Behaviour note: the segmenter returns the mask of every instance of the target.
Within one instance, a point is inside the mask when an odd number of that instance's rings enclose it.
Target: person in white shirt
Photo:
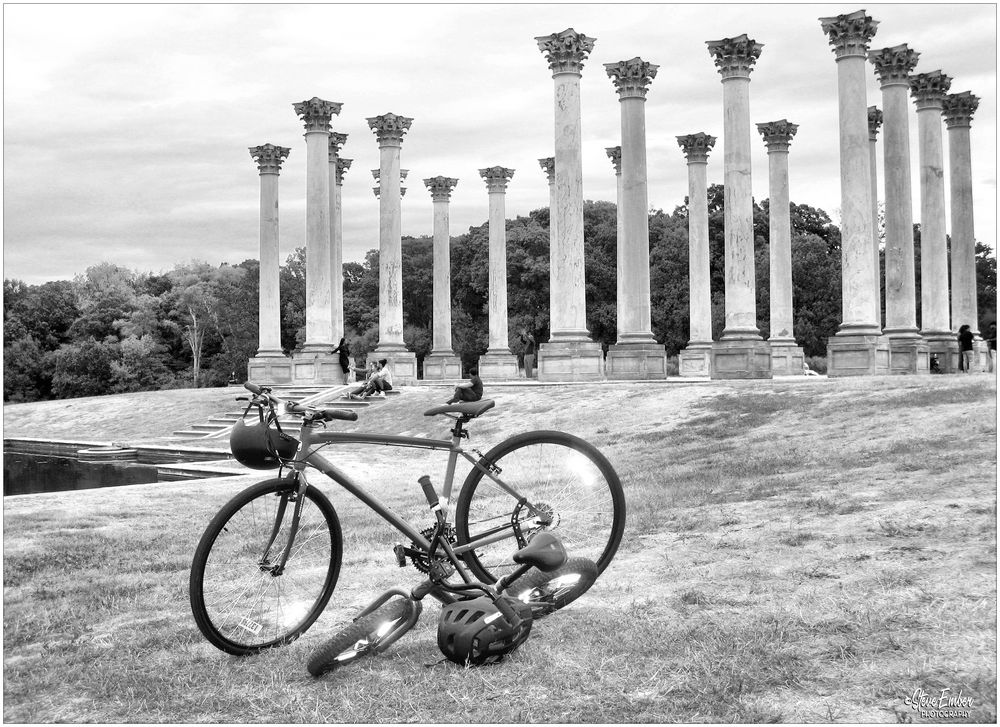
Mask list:
[[[375,396],[385,397],[385,392],[393,389],[391,368],[388,364],[387,359],[382,359],[378,361],[379,367],[372,381],[375,389]]]

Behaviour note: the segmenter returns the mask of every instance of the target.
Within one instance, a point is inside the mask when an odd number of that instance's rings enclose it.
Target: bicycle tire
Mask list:
[[[599,575],[596,564],[587,558],[575,557],[568,560],[565,564],[555,571],[545,572],[534,569],[523,576],[506,589],[507,594],[531,605],[533,617],[537,619],[550,614],[570,604],[586,592],[594,583]]]
[[[213,517],[201,538],[194,555],[189,583],[189,597],[196,624],[210,643],[229,654],[244,656],[292,642],[308,629],[322,613],[336,585],[342,561],[342,533],[336,511],[323,493],[311,486],[306,489],[298,530],[284,572],[276,575],[266,569],[277,561],[287,546],[287,535],[295,504],[288,499],[278,532],[267,558],[263,552],[275,526],[279,502],[297,492],[297,483],[292,479],[272,479],[252,485],[235,496]]]
[[[536,431],[514,436],[502,442],[485,454],[463,483],[456,506],[456,533],[459,545],[471,544],[492,531],[498,535],[508,528],[511,536],[464,553],[463,558],[477,578],[492,583],[515,568],[510,557],[538,530],[548,530],[559,536],[571,557],[586,557],[595,562],[599,574],[605,570],[617,551],[624,531],[626,516],[625,497],[619,478],[610,462],[593,445],[571,434],[554,431]],[[516,489],[528,502],[520,501],[502,489],[482,470],[500,470],[498,477]],[[530,505],[547,513],[548,523],[531,518]]]
[[[390,635],[400,620],[408,619],[412,613],[413,603],[407,599],[398,598],[385,603],[372,612],[358,619],[335,634],[314,651],[307,663],[307,669],[312,676],[317,677],[353,662],[362,657],[379,653],[397,639],[386,642],[383,637]]]

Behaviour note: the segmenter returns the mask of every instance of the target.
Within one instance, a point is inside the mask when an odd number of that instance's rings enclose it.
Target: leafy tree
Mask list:
[[[136,295],[134,286],[135,276],[132,272],[113,263],[104,262],[87,269],[84,275],[75,277],[74,284],[77,297],[77,305],[80,312],[69,331],[70,337],[75,340],[95,339],[102,340],[109,337],[118,338],[120,322],[128,319],[134,309]]]
[[[985,332],[988,328],[990,323],[996,323],[997,287],[997,263],[995,254],[989,246],[977,241],[975,245],[975,255],[977,298],[977,310],[980,321],[980,331]]]
[[[92,338],[75,341],[64,345],[50,355],[50,359],[53,372],[52,383],[52,392],[56,398],[68,398],[109,394],[109,384],[113,379],[112,365],[119,357],[119,345],[110,336],[108,340],[98,341]]]
[[[31,335],[19,337],[9,341],[5,338],[3,353],[3,389],[5,402],[29,402],[47,398],[51,395],[52,383],[51,371],[46,359],[46,352]]]

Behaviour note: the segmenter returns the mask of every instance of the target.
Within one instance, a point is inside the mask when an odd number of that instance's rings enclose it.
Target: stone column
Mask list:
[[[661,379],[666,377],[666,356],[664,346],[656,342],[651,327],[647,172],[645,102],[649,85],[656,74],[659,66],[638,58],[605,65],[605,70],[615,86],[620,99],[622,138],[621,165],[622,191],[619,212],[622,235],[619,239],[619,278],[629,282],[620,287],[617,304],[619,321],[617,341],[609,350],[606,362],[606,374],[609,379]]]
[[[555,243],[556,237],[556,225],[555,206],[556,202],[555,185],[555,161],[554,157],[540,158],[539,163],[547,178],[549,191],[549,215],[550,251]]]
[[[871,375],[889,372],[888,342],[881,338],[881,329],[874,316],[877,282],[871,251],[874,221],[872,217],[870,155],[868,144],[867,102],[865,80],[865,64],[869,42],[876,32],[877,23],[862,11],[820,19],[823,31],[827,35],[836,55],[838,82],[842,252],[842,320],[837,333],[828,343],[828,376]]]
[[[929,354],[927,344],[920,335],[916,322],[914,246],[909,133],[909,75],[916,65],[919,54],[904,44],[870,52],[869,57],[881,85],[883,116],[883,145],[885,180],[885,313],[884,334],[888,340],[890,353],[890,374],[926,374],[929,370]]]
[[[769,341],[771,349],[772,373],[776,375],[804,375],[804,353],[801,347],[796,345],[793,328],[793,296],[791,254],[791,235],[788,157],[790,143],[798,129],[797,125],[783,120],[756,124],[767,148],[769,168],[769,226],[770,332]]]
[[[593,48],[594,40],[570,28],[559,33],[534,38],[545,55],[554,78],[555,118],[555,236],[550,247],[550,341],[539,345],[538,380],[597,380],[603,378],[604,363],[601,346],[590,339],[586,323],[585,270],[583,223],[582,148],[580,82],[583,63]]]
[[[283,352],[280,335],[280,315],[278,186],[281,165],[291,149],[269,144],[249,148],[250,155],[258,165],[260,180],[259,292],[259,344],[257,352],[248,362],[248,380],[261,384],[287,383],[291,381],[291,363]]]
[[[452,346],[451,294],[450,281],[450,229],[449,204],[452,192],[459,180],[453,178],[439,176],[422,180],[431,194],[433,206],[433,303],[432,352],[423,360],[423,378],[427,380],[460,379],[462,375],[461,361],[454,353]]]
[[[330,235],[331,239],[330,256],[331,306],[332,341],[336,345],[344,335],[343,284],[342,198],[342,176],[343,172],[339,166],[339,151],[346,141],[347,134],[331,132],[329,138],[328,158],[329,162],[330,208]]]
[[[686,157],[688,172],[689,293],[690,331],[688,346],[679,352],[679,372],[681,376],[710,377],[711,371],[713,342],[712,335],[712,306],[710,282],[710,264],[707,185],[708,155],[717,139],[703,132],[676,137]]]
[[[928,343],[931,357],[937,357],[939,365],[944,372],[957,372],[958,344],[950,327],[949,300],[948,257],[946,238],[942,118],[943,102],[952,80],[940,71],[929,72],[910,76],[910,89],[916,105],[918,126],[921,200],[920,208],[921,240],[921,334]]]
[[[711,377],[717,379],[772,378],[769,345],[761,339],[756,323],[755,267],[751,175],[751,128],[749,106],[750,74],[762,49],[762,45],[744,35],[706,43],[722,78],[724,111],[725,259],[725,299],[726,321],[721,340],[713,344]]]
[[[976,289],[975,249],[970,136],[972,118],[979,105],[979,99],[969,91],[946,96],[943,102],[943,112],[948,131],[951,227],[951,326],[956,330],[963,324],[969,324],[975,337],[975,358],[973,370],[986,370],[986,361],[982,354],[989,355],[982,341],[978,328],[978,312]]]
[[[413,119],[390,113],[382,115],[365,119],[377,137],[380,153],[379,188],[383,193],[378,196],[380,213],[379,236],[379,342],[377,348],[367,356],[369,361],[387,359],[392,368],[394,384],[413,384],[417,378],[416,355],[406,349],[403,338],[403,312],[402,307],[400,154],[402,139],[409,129]]]
[[[505,195],[507,185],[515,170],[498,166],[479,170],[480,175],[486,183],[489,197],[489,289],[488,293],[489,319],[488,351],[479,358],[480,376],[485,380],[517,379],[519,375],[517,357],[510,352],[508,330]]]
[[[293,379],[296,384],[330,384],[342,382],[342,374],[337,357],[330,353],[337,343],[332,340],[331,263],[330,184],[328,156],[330,125],[332,115],[339,114],[342,104],[315,98],[292,105],[304,122],[307,151],[306,170],[306,228],[305,232],[306,264],[306,340],[301,351],[295,354]]]
[[[605,148],[607,155],[612,162],[616,176],[616,311],[617,316],[616,321],[617,330],[621,331],[624,327],[622,302],[624,298],[625,287],[623,253],[625,236],[623,225],[623,185],[621,160],[622,146]]]
[[[882,317],[881,300],[881,268],[879,251],[880,245],[878,226],[877,142],[878,131],[883,122],[883,113],[875,106],[868,106],[869,162],[871,182],[872,247],[873,265],[875,275],[873,316],[877,325],[881,328]]]

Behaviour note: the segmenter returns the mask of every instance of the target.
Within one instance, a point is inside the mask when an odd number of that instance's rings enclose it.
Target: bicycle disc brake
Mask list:
[[[534,512],[527,510],[523,502],[517,505],[511,515],[511,523],[519,549],[525,547],[529,536],[540,530],[550,530],[557,526],[560,520],[553,507],[543,502],[533,504]]]

